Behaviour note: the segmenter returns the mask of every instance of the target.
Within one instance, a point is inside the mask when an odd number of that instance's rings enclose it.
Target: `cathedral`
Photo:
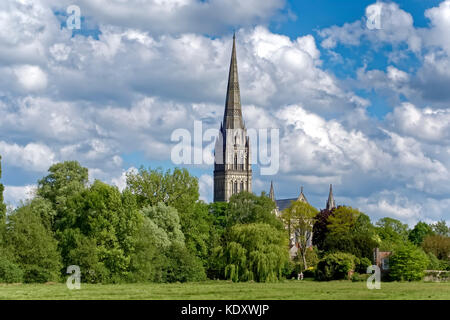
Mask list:
[[[252,172],[250,152],[250,142],[243,119],[239,85],[238,72],[236,53],[235,35],[233,35],[233,42],[226,97],[225,107],[223,120],[220,126],[219,136],[216,141],[214,155],[215,159],[214,168],[214,202],[228,202],[231,196],[242,191],[252,192]],[[276,199],[274,189],[273,183],[271,183],[269,196],[276,204],[275,214],[278,216],[285,209],[290,206],[291,202],[299,200],[308,203],[307,199],[303,192],[302,186],[298,198],[280,199]],[[336,207],[333,195],[332,185],[330,185],[329,197],[326,205],[326,209],[330,210]]]

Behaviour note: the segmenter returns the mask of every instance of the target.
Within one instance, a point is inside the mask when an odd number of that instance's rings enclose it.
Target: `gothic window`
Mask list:
[[[240,183],[240,190],[241,192],[244,191],[244,184],[242,180]]]
[[[238,166],[237,161],[238,163],[237,159],[237,155],[235,155],[234,164],[234,169],[237,170],[238,168]]]
[[[237,188],[237,181],[234,182],[234,187],[233,194],[237,194],[238,193]]]

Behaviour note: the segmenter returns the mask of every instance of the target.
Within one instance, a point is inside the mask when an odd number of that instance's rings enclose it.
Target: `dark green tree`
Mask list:
[[[284,230],[284,226],[280,219],[278,219],[274,213],[275,203],[265,195],[257,196],[252,193],[246,192],[241,192],[230,197],[229,206],[227,212],[227,229],[237,224],[262,223],[268,224],[280,230]]]
[[[23,271],[23,278],[25,282],[37,282],[58,281],[62,267],[60,254],[57,246],[57,242],[53,237],[50,231],[43,224],[39,215],[35,213],[28,203],[17,209],[8,216],[8,228],[5,236],[6,244],[8,251],[12,253],[15,261]]]
[[[49,174],[38,182],[37,195],[51,202],[56,213],[52,220],[53,220],[52,230],[63,229],[67,226],[73,224],[75,217],[71,215],[73,207],[69,206],[72,197],[83,191],[87,188],[88,180],[88,169],[83,167],[77,161],[65,161],[65,162],[52,165],[49,169]]]
[[[227,238],[227,244],[219,254],[224,261],[224,272],[225,278],[235,281],[247,281],[252,280],[260,282],[276,281],[282,277],[283,269],[289,260],[288,249],[288,238],[286,232],[277,229],[270,225],[261,223],[253,223],[249,224],[239,224],[235,225],[231,228]]]
[[[420,246],[426,236],[431,235],[434,233],[431,226],[424,222],[419,221],[415,226],[409,233],[408,238],[412,243],[418,246]]]
[[[3,184],[0,183],[0,224],[4,223],[4,220],[6,216],[6,204],[5,206],[4,201],[3,194],[4,188]],[[2,175],[1,164],[1,155],[0,157],[0,180]]]

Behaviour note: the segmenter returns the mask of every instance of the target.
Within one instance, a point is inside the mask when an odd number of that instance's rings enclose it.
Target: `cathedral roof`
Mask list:
[[[229,72],[227,91],[223,124],[224,129],[244,129],[244,124],[242,118],[242,113],[240,97],[240,92],[238,74],[236,53],[235,36],[233,34],[233,42],[232,53]]]

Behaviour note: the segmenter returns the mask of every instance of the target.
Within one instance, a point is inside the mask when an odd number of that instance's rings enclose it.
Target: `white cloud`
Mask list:
[[[199,187],[200,199],[206,202],[208,202],[210,198],[211,199],[213,192],[213,179],[212,175],[204,174],[199,177]]]
[[[33,198],[35,194],[36,190],[36,186],[34,185],[16,186],[12,186],[6,185],[5,188],[4,193],[5,203],[12,206],[13,208],[17,207],[20,203],[22,201]]]
[[[29,91],[36,91],[45,89],[47,86],[47,77],[46,73],[41,70],[39,66],[23,65],[14,68],[14,72],[17,78],[18,83],[25,89]]]
[[[5,164],[16,167],[22,167],[27,170],[34,171],[38,171],[42,172],[47,170],[55,161],[55,155],[48,146],[38,143],[30,143],[24,146],[13,143],[14,144],[9,144],[3,141],[0,141],[0,153],[5,163]]]

